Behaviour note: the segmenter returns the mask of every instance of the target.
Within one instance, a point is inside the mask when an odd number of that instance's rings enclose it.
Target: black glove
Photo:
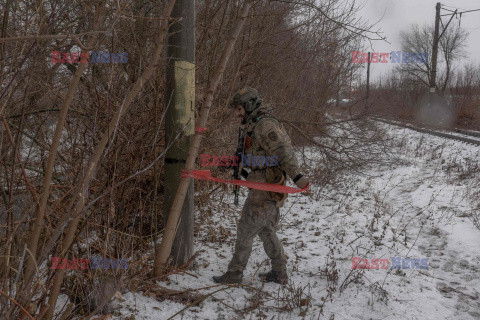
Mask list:
[[[296,183],[297,187],[298,187],[302,189],[304,189],[309,184],[309,180],[307,178],[303,177],[299,179]]]
[[[302,189],[304,189],[309,184],[309,180],[302,175],[300,174],[298,174],[293,180],[293,181],[296,185],[298,187]]]

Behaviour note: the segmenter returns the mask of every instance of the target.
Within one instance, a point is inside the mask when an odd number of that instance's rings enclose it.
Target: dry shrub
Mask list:
[[[460,101],[455,105],[457,105],[456,112],[456,125],[468,128],[473,128],[477,129],[480,128],[480,97],[473,96],[466,99],[461,99],[464,101]]]

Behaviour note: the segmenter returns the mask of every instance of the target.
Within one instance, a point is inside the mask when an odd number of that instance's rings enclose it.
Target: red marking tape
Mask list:
[[[280,193],[297,193],[305,191],[308,192],[309,184],[303,189],[296,188],[285,186],[273,184],[259,182],[238,180],[230,179],[224,179],[216,178],[211,176],[210,170],[196,170],[190,171],[182,170],[181,178],[189,177],[194,179],[203,180],[215,181],[217,182],[236,185],[243,186],[248,188],[266,191],[270,191]]]
[[[203,133],[208,129],[205,127],[195,127],[195,132],[202,133]]]

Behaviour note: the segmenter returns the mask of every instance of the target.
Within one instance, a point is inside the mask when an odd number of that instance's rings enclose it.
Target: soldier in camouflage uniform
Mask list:
[[[270,113],[268,108],[261,105],[262,101],[258,94],[257,90],[247,87],[238,92],[233,96],[230,104],[236,109],[236,115],[242,118],[242,122],[245,126],[245,135],[244,155],[270,157],[275,156],[278,160],[278,166],[265,165],[250,167],[251,171],[246,181],[264,182],[282,185],[286,185],[286,174],[290,177],[299,188],[305,188],[308,184],[308,180],[300,174],[297,161],[294,154],[290,139],[281,123]],[[288,280],[286,269],[286,260],[282,244],[276,234],[276,227],[280,217],[279,208],[283,205],[287,194],[251,189],[245,202],[237,228],[237,237],[234,254],[225,274],[221,276],[214,276],[213,280],[217,283],[241,283],[244,271],[251,253],[254,238],[257,234],[262,241],[266,253],[271,260],[272,270],[266,274],[260,275],[265,281],[285,284]]]

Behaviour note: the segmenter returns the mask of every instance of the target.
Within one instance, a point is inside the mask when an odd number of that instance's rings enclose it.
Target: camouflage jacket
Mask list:
[[[279,181],[268,181],[269,180],[278,180],[278,170],[281,174],[283,169],[292,180],[299,172],[298,163],[294,153],[290,138],[287,133],[282,123],[278,120],[269,112],[272,110],[262,106],[251,113],[245,121],[245,133],[246,131],[244,153],[247,158],[250,154],[254,160],[259,159],[261,161],[254,161],[250,167],[254,170],[252,173],[259,169],[270,169],[271,173],[267,170],[267,174],[274,174],[277,178],[267,179],[267,182],[272,183],[276,183]],[[263,179],[254,175],[250,180],[262,181]],[[263,157],[266,161],[261,160]]]

